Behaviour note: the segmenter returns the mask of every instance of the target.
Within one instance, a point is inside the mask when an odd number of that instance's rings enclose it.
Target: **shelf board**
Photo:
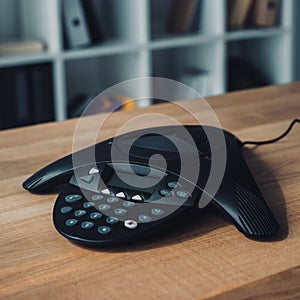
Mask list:
[[[152,40],[149,44],[149,48],[153,50],[157,50],[162,49],[182,47],[195,46],[202,44],[213,42],[221,39],[221,35],[207,35],[193,34],[189,34],[187,35],[167,36],[163,38]]]
[[[119,55],[138,51],[140,48],[140,46],[133,42],[133,43],[117,40],[111,40],[103,43],[86,48],[81,49],[77,49],[65,50],[61,55],[62,58],[66,60],[84,59],[88,58],[92,58],[100,56],[111,55]]]
[[[225,33],[225,40],[230,41],[235,41],[248,39],[265,38],[272,37],[277,35],[281,35],[290,32],[290,29],[279,27],[273,27],[271,28],[253,29],[249,29],[234,31],[229,32]]]
[[[18,66],[23,65],[35,64],[48,62],[53,60],[55,56],[53,54],[46,52],[42,52],[44,53],[30,53],[14,55],[0,56],[0,67],[14,67]]]

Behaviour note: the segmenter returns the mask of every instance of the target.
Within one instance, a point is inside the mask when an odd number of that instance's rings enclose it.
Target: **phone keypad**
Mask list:
[[[64,232],[69,236],[89,241],[109,241],[120,238],[129,237],[133,234],[139,234],[143,235],[143,230],[156,226],[161,223],[182,205],[176,203],[176,199],[180,204],[185,201],[184,197],[190,197],[189,193],[185,191],[177,181],[171,180],[159,185],[153,194],[149,196],[143,193],[138,193],[129,190],[124,191],[111,188],[100,188],[100,193],[90,190],[85,190],[82,194],[80,188],[72,186],[69,193],[61,197],[57,207],[56,212],[60,214],[59,221]]]

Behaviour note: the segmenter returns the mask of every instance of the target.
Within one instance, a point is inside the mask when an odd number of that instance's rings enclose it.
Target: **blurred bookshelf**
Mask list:
[[[292,16],[296,17],[294,0],[281,0],[278,15],[272,26],[256,26],[247,24],[233,29],[228,27],[229,19],[228,12],[232,2],[216,0],[109,0],[86,0],[92,5],[96,20],[92,26],[99,26],[98,37],[94,39],[90,31],[90,41],[84,45],[70,47],[65,22],[66,18],[63,3],[73,0],[0,0],[0,45],[11,40],[39,41],[45,47],[41,50],[18,51],[11,55],[0,54],[0,77],[4,77],[9,68],[18,75],[21,68],[29,74],[26,80],[33,81],[31,74],[33,69],[47,70],[39,75],[51,81],[47,87],[52,89],[46,100],[53,102],[49,104],[49,115],[40,120],[32,118],[32,122],[26,121],[23,125],[51,120],[63,120],[69,118],[68,109],[78,95],[96,95],[107,88],[122,81],[134,78],[155,76],[168,78],[188,83],[191,76],[202,76],[201,84],[208,84],[203,95],[208,96],[222,94],[232,89],[232,85],[228,80],[235,80],[229,68],[235,63],[230,59],[235,58],[245,60],[245,68],[250,63],[266,80],[256,84],[279,84],[291,82],[295,77],[294,65],[298,55],[293,55],[295,30]],[[11,96],[7,91],[8,86],[0,82],[1,106],[6,108]],[[144,107],[152,104],[151,98],[137,103],[137,107]],[[39,111],[35,106],[39,104],[36,98],[30,106],[31,111]],[[12,79],[16,83],[9,85],[14,90],[20,84],[17,79]],[[186,11],[184,20],[175,10]],[[41,95],[40,105],[45,107],[45,96]],[[151,80],[145,88],[151,89]],[[32,91],[27,95],[31,100]],[[16,120],[15,126],[21,126]],[[13,123],[5,127],[14,127]],[[248,87],[257,83],[252,82]],[[82,11],[86,13],[86,6]]]

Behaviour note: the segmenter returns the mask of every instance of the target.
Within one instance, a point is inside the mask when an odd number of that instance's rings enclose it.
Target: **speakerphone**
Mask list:
[[[61,191],[55,203],[53,213],[53,222],[59,233],[74,242],[86,245],[100,247],[125,244],[162,232],[163,228],[170,230],[180,221],[208,205],[213,205],[224,211],[232,220],[238,230],[248,237],[263,239],[276,235],[279,226],[257,185],[242,155],[243,142],[227,131],[208,126],[167,126],[163,127],[155,127],[155,134],[151,128],[130,132],[104,141],[63,158],[43,168],[25,181],[22,186],[31,192],[50,191],[57,186],[61,186]],[[220,166],[223,177],[213,193],[206,190],[207,184],[213,175],[213,162],[222,159]],[[191,173],[183,174],[184,162],[190,163]],[[205,205],[199,203],[204,195],[206,200]],[[210,142],[217,136],[221,137],[219,141]]]

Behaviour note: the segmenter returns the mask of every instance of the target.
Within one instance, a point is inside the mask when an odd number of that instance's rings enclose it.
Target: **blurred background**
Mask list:
[[[269,85],[293,82],[300,79],[300,23],[299,19],[300,1],[293,0],[44,0],[0,0],[0,98],[1,104],[0,129],[5,129],[51,121],[59,121],[79,116],[89,102],[98,94],[110,86],[132,78],[155,76],[177,80],[190,86],[205,97],[240,90]],[[135,103],[129,92],[125,95],[115,95],[110,98],[99,98],[98,104],[90,112],[91,114],[106,111],[113,111],[117,108],[126,110],[158,104],[160,99],[144,99]],[[153,87],[150,80],[144,88],[150,91]]]

